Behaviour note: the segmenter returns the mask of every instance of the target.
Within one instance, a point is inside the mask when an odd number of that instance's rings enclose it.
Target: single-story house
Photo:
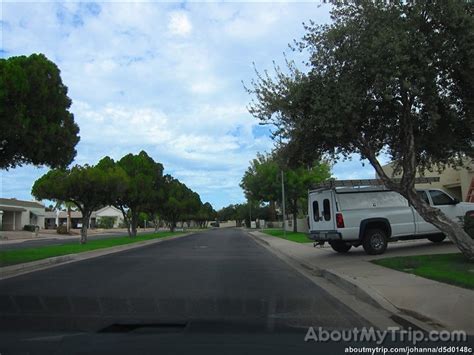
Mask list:
[[[123,215],[121,211],[117,208],[113,206],[107,206],[95,211],[96,218],[98,223],[101,217],[109,217],[114,218],[114,221],[113,228],[118,228],[122,223],[123,225]]]
[[[123,217],[122,212],[118,209],[112,206],[106,206],[96,211],[92,212],[90,220],[90,228],[95,228],[97,224],[101,217],[112,217],[115,219],[114,223],[113,228],[118,228],[123,221]],[[44,225],[46,229],[53,229],[59,226],[67,224],[68,211],[51,211],[45,213]],[[80,227],[82,224],[82,213],[79,211],[71,211],[71,228],[75,229]]]
[[[66,225],[67,223],[68,211],[45,211],[44,226],[47,229],[54,229],[62,225]],[[82,213],[79,211],[71,211],[71,228],[76,229],[81,228],[82,224]],[[89,224],[89,228],[94,228],[96,224],[96,216],[95,212],[92,212]]]
[[[19,200],[12,198],[0,198],[0,230],[9,231],[21,231],[25,225],[34,225],[43,228],[45,219],[45,207],[42,203],[35,201],[29,201]]]

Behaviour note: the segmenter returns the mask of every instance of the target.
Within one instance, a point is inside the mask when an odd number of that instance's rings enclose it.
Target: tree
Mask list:
[[[199,194],[186,187],[185,192],[183,203],[183,207],[184,211],[181,217],[182,225],[184,225],[184,221],[186,221],[189,228],[192,220],[197,221],[199,217],[199,211],[202,205],[202,203]]]
[[[72,209],[74,206],[74,204],[73,203],[60,200],[56,200],[56,203],[54,208],[52,209],[60,211],[63,207],[64,208],[67,210],[67,219],[66,223],[67,233],[70,233],[71,225],[71,215]]]
[[[139,213],[149,209],[158,202],[162,200],[160,189],[163,187],[163,168],[162,164],[155,162],[146,152],[142,151],[138,155],[128,154],[123,157],[116,163],[109,157],[104,158],[102,162],[98,164],[101,166],[113,166],[115,165],[123,171],[127,177],[127,185],[123,192],[114,200],[113,205],[122,211],[123,216],[126,223],[129,236],[132,237],[136,236],[139,217]]]
[[[240,185],[244,191],[246,198],[250,201],[265,201],[270,203],[271,216],[270,217],[271,220],[276,220],[275,207],[275,201],[279,201],[281,196],[281,182],[278,177],[280,172],[280,169],[277,162],[271,154],[257,154],[257,158],[253,159],[243,177]]]
[[[72,203],[82,212],[81,244],[87,243],[87,231],[89,227],[89,223],[92,212],[102,205],[107,204],[124,189],[126,181],[126,177],[122,170],[113,168],[109,169],[105,169],[101,167],[85,165],[83,166],[76,165],[70,169],[55,169],[51,170],[36,181],[32,188],[32,195],[39,200],[46,199],[58,201],[63,201],[67,203]]]
[[[79,128],[74,119],[73,114],[69,111],[71,101],[67,94],[67,88],[62,82],[59,70],[56,65],[41,54],[33,54],[28,57],[23,56],[0,59],[0,169],[13,168],[22,164],[47,165],[53,168],[60,167],[65,167],[71,163],[76,154],[75,147],[79,141]]]
[[[236,220],[236,226],[240,226],[244,223],[250,227],[250,214],[252,214],[252,218],[261,219],[268,221],[271,214],[270,209],[268,205],[261,205],[260,203],[250,202],[240,204],[231,204],[223,208],[216,212],[217,218],[220,221]]]
[[[211,203],[207,202],[201,206],[199,214],[200,218],[199,219],[201,228],[203,228],[207,227],[208,222],[214,220],[216,215],[216,212],[212,206]]]
[[[308,168],[304,167],[300,167],[295,169],[288,169],[284,173],[285,192],[287,201],[288,211],[293,215],[293,231],[297,233],[297,220],[299,208],[299,201],[303,200],[306,201],[308,190],[316,184],[329,179],[331,175],[329,165],[322,163],[318,163]],[[307,207],[305,203],[304,208],[305,214],[307,214]]]
[[[330,178],[330,169],[328,165],[324,163],[313,163],[306,166],[291,164],[286,159],[283,148],[265,156],[260,154],[257,159],[253,160],[249,168],[244,175],[241,184],[247,199],[262,202],[271,202],[277,200],[281,201],[282,192],[281,187],[281,171],[283,171],[286,197],[286,203],[289,211],[293,217],[293,226],[295,233],[297,226],[296,220],[298,216],[300,200],[306,198],[308,189],[313,185]]]
[[[197,212],[194,216],[194,219],[200,228],[204,228],[208,226],[207,225],[208,221],[212,220],[214,217],[215,212],[212,206],[209,202],[204,203],[200,205],[200,206]]]
[[[290,62],[288,74],[276,67],[276,78],[259,74],[249,91],[256,96],[249,110],[264,123],[275,124],[280,135],[305,151],[328,155],[334,159],[345,158],[355,153],[368,160],[386,186],[404,196],[422,217],[446,234],[469,260],[474,260],[474,242],[458,224],[448,218],[438,209],[431,207],[418,196],[415,189],[415,174],[434,167],[441,169],[446,165],[460,166],[467,157],[472,159],[474,155],[473,137],[474,119],[474,29],[473,4],[462,0],[422,2],[375,2],[367,0],[358,2],[338,3],[332,10],[333,24],[321,26],[311,23],[305,27],[306,34],[296,47],[310,54],[309,73],[302,73]],[[401,175],[400,182],[385,174],[379,161],[380,154],[390,157],[395,165],[395,172]]]
[[[170,229],[173,233],[176,227],[176,223],[181,220],[189,213],[189,208],[187,199],[189,198],[189,189],[182,183],[178,180],[169,175],[165,175],[164,179],[165,203],[163,204],[162,213],[165,220],[169,223]]]

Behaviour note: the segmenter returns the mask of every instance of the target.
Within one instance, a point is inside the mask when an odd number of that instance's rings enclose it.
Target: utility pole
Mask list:
[[[282,169],[281,172],[282,190],[282,204],[283,222],[283,226],[284,236],[286,240],[286,230],[285,223],[286,225],[285,214],[285,198],[284,179],[284,174]]]
[[[251,216],[251,205],[250,200],[248,200],[249,208],[249,228],[251,228],[252,217]]]

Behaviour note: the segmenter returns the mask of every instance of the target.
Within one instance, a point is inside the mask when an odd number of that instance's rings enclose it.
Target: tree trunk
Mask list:
[[[298,211],[297,204],[297,200],[293,200],[292,203],[293,222],[293,232],[297,233],[297,217]]]
[[[360,148],[365,158],[367,158],[376,171],[377,174],[387,187],[399,193],[406,198],[425,221],[432,224],[448,237],[459,249],[467,260],[474,262],[474,241],[462,228],[458,223],[450,219],[440,210],[429,205],[417,194],[415,189],[416,159],[413,154],[414,140],[413,134],[406,133],[408,150],[405,159],[402,161],[403,173],[400,183],[395,182],[383,171],[382,167],[378,161],[374,152],[370,149],[370,145],[366,143]]]
[[[276,213],[275,201],[270,201],[270,217],[271,221],[275,221],[277,220]]]
[[[89,225],[89,221],[91,213],[87,211],[84,211],[83,214],[82,221],[81,234],[80,243],[82,244],[86,244],[87,242],[87,233]]]
[[[158,232],[161,224],[161,219],[159,215],[155,213],[153,221],[155,230],[155,232]]]
[[[114,207],[118,207],[121,211],[123,216],[124,222],[126,224],[127,228],[127,232],[129,237],[133,236],[132,235],[131,228],[130,224],[131,225],[130,219],[129,219],[127,214],[123,206],[121,205],[117,205]]]
[[[131,236],[134,237],[137,235],[137,231],[138,217],[138,213],[137,213],[133,211],[131,213]]]
[[[460,250],[465,257],[470,261],[474,261],[474,241],[463,229],[459,224],[449,218],[442,212],[440,210],[429,205],[420,198],[414,189],[403,195],[405,196],[410,203],[424,220],[432,224],[444,233]]]
[[[70,206],[66,207],[68,208],[67,215],[67,233],[70,233],[71,225],[71,208]]]

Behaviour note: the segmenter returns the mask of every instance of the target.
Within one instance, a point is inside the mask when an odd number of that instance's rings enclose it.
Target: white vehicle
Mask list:
[[[404,239],[428,238],[431,242],[442,242],[446,237],[435,226],[425,221],[408,202],[403,196],[384,187],[379,180],[337,180],[322,184],[319,188],[309,191],[308,206],[309,238],[314,241],[314,245],[322,245],[327,241],[334,250],[341,253],[348,252],[352,246],[357,247],[362,245],[367,254],[382,254],[386,249],[388,242]],[[435,188],[417,190],[424,200],[432,206],[438,208],[450,218],[459,223],[466,214],[474,214],[474,203],[466,203],[460,202],[443,191]],[[439,178],[418,178],[417,182],[432,182]]]

